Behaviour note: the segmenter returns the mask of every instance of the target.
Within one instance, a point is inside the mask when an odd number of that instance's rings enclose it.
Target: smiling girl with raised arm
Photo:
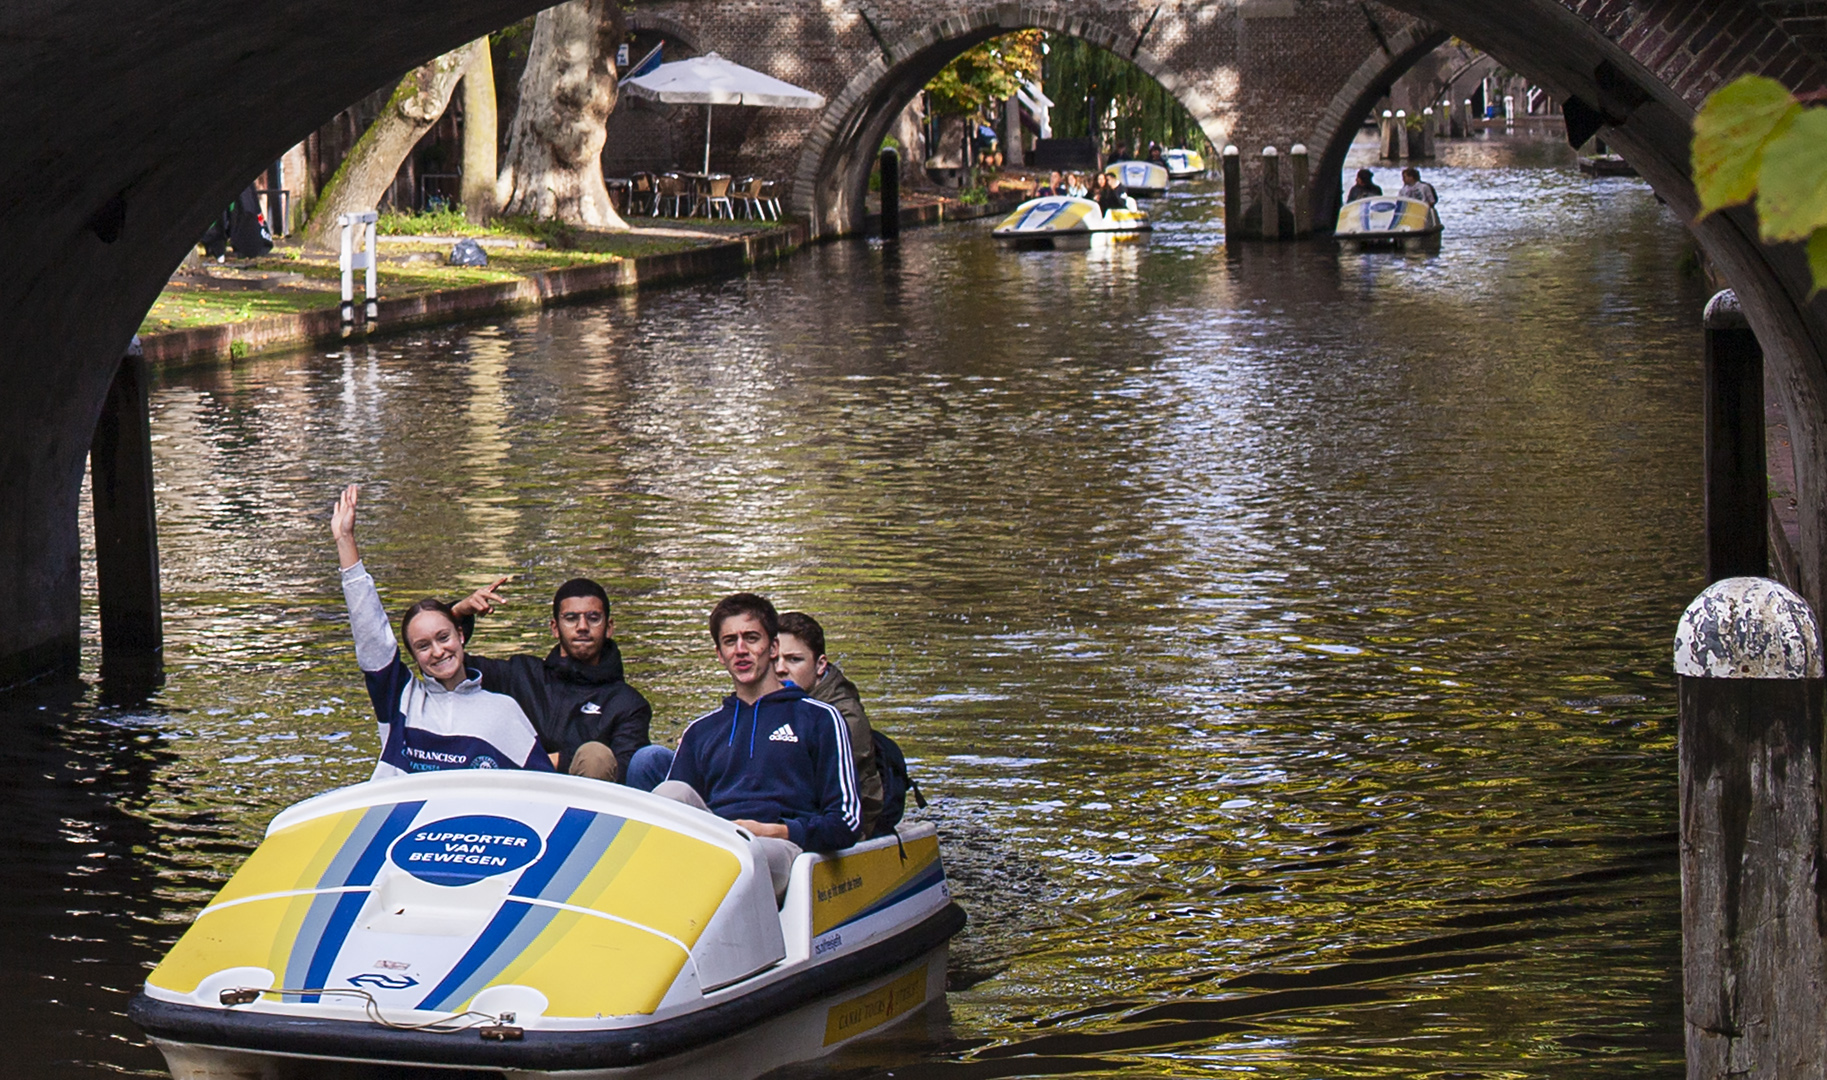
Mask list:
[[[413,603],[400,617],[400,632],[420,672],[416,676],[404,663],[374,582],[363,565],[354,534],[359,487],[351,484],[343,491],[332,513],[331,531],[338,551],[342,585],[361,667],[380,728],[382,748],[373,779],[419,772],[466,768],[501,768],[552,771],[551,761],[541,747],[533,725],[512,697],[481,690],[479,677],[466,667],[463,635],[448,604],[429,598]]]

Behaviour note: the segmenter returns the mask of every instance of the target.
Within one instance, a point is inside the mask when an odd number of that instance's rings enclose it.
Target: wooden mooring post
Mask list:
[[[1297,239],[1309,236],[1312,231],[1312,209],[1310,203],[1310,170],[1308,150],[1305,145],[1296,143],[1291,147],[1289,156],[1292,178],[1292,212],[1294,233]]]
[[[149,370],[136,338],[119,365],[108,390],[92,438],[90,454],[91,486],[99,617],[104,669],[155,674],[162,654],[162,620],[149,413]]]
[[[1768,510],[1762,350],[1731,289],[1718,292],[1706,306],[1704,320],[1704,495],[1707,573],[1709,582],[1736,576],[1762,576],[1768,573]]]
[[[1222,177],[1224,202],[1225,234],[1227,243],[1244,238],[1243,223],[1244,217],[1240,150],[1234,145],[1226,145],[1222,152]]]
[[[892,147],[885,147],[879,153],[879,187],[880,201],[879,230],[880,238],[885,241],[898,240],[900,220],[900,201],[899,197],[900,163],[898,151]]]
[[[1279,156],[1275,146],[1266,146],[1262,152],[1261,200],[1261,216],[1262,238],[1269,240],[1280,239],[1280,196],[1281,190]]]
[[[1827,943],[1822,936],[1827,904],[1820,891],[1827,854],[1822,829],[1823,668],[1818,623],[1803,599],[1780,584],[1760,577],[1732,577],[1711,584],[1684,612],[1676,634],[1674,656],[1679,698],[1678,738],[1684,1011],[1687,1076],[1691,1080],[1779,1080],[1827,1075]]]

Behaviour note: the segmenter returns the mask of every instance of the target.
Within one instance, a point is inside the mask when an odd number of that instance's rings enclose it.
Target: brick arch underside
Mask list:
[[[854,232],[861,228],[868,177],[884,135],[901,111],[948,62],[977,44],[1017,30],[1038,29],[1079,38],[1129,59],[1158,82],[1182,104],[1213,140],[1221,143],[1229,123],[1193,84],[1145,48],[1132,48],[1132,34],[1063,8],[1000,4],[959,11],[935,11],[920,29],[893,35],[836,96],[804,144],[794,173],[793,210],[808,219],[819,234]]]
[[[171,273],[211,220],[257,173],[339,110],[437,54],[538,11],[546,0],[405,0],[379,5],[360,0],[324,0],[251,8],[210,0],[122,0],[104,5],[72,0],[0,6],[0,94],[31,106],[0,111],[0,224],[7,257],[0,265],[0,486],[6,505],[0,532],[0,685],[68,666],[79,650],[81,579],[78,501],[89,446],[109,383],[125,347]]]
[[[1698,206],[1688,169],[1692,116],[1708,92],[1742,73],[1759,72],[1802,90],[1827,88],[1827,62],[1798,43],[1753,3],[1721,4],[1700,16],[1691,0],[1579,0],[1579,14],[1555,0],[1382,0],[1389,6],[1422,18],[1498,58],[1502,63],[1549,90],[1560,102],[1580,101],[1604,117],[1603,138],[1624,155],[1690,229],[1710,259],[1734,289],[1763,348],[1790,424],[1800,519],[1796,585],[1818,613],[1827,599],[1827,388],[1827,293],[1811,298],[1811,278],[1800,244],[1763,245],[1753,216],[1741,207],[1696,221]]]

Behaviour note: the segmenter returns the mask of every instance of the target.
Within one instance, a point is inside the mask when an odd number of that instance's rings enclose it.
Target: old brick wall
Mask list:
[[[831,201],[826,186],[855,187],[857,175],[834,181],[828,175],[843,156],[835,146],[902,107],[917,85],[903,85],[906,70],[936,68],[985,37],[1030,26],[1079,36],[1139,62],[1178,95],[1218,145],[1235,141],[1253,159],[1263,146],[1310,141],[1341,86],[1394,37],[1417,26],[1417,19],[1388,7],[1349,0],[1172,0],[1158,5],[1137,0],[1092,0],[1070,3],[1000,3],[993,0],[853,0],[815,5],[807,0],[748,0],[742,3],[660,0],[637,5],[632,25],[689,28],[694,45],[822,93],[831,104],[819,114],[762,109],[737,137],[726,134],[720,117],[713,143],[713,167],[721,171],[758,174],[784,180],[789,200],[806,213]],[[702,137],[702,111],[694,108],[673,109],[670,148],[680,166],[694,167]],[[623,148],[610,151],[615,165],[650,167],[660,154]],[[840,214],[828,224],[841,228],[847,223]],[[854,173],[854,155],[843,166]]]

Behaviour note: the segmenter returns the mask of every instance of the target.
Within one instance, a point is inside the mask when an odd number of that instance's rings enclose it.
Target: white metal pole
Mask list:
[[[378,261],[376,248],[377,232],[377,212],[371,211],[363,215],[365,219],[366,244],[365,309],[365,322],[371,326],[378,318],[376,267]]]
[[[345,332],[353,326],[353,243],[352,232],[354,224],[352,215],[344,214],[339,217],[341,232],[340,245],[341,297],[341,322]]]
[[[706,112],[705,144],[702,170],[707,176],[710,172],[709,167],[712,113],[713,105],[706,103]]]

